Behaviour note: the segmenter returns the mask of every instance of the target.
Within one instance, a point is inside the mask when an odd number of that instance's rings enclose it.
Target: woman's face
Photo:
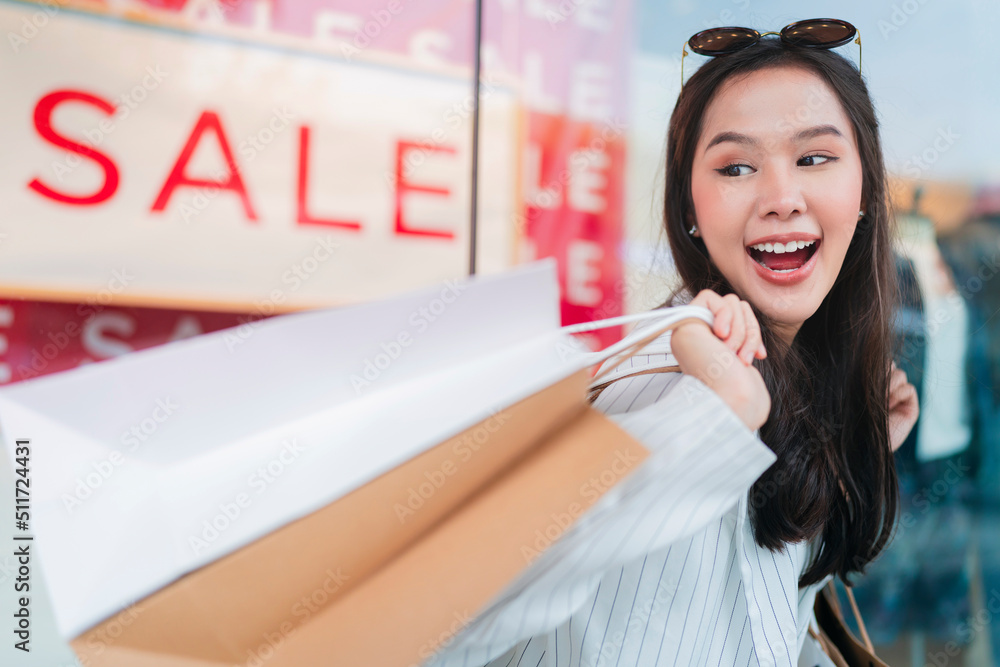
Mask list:
[[[692,194],[698,230],[713,262],[739,294],[776,322],[779,332],[789,343],[803,322],[817,311],[839,273],[861,211],[862,167],[853,129],[835,93],[821,77],[798,67],[768,68],[730,79],[721,87],[707,109],[692,166]]]

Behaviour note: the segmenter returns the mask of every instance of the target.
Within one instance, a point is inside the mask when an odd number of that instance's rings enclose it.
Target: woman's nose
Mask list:
[[[758,181],[760,188],[758,195],[758,215],[762,218],[775,217],[780,220],[785,220],[794,214],[803,214],[807,210],[801,185],[795,173],[787,168],[777,167],[765,168]]]

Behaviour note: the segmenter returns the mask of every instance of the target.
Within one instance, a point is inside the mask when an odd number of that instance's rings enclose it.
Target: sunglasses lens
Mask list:
[[[797,46],[831,48],[845,44],[855,37],[856,31],[853,25],[844,21],[829,19],[812,19],[791,24],[782,31],[782,37],[788,42]]]
[[[729,54],[752,45],[759,39],[760,35],[756,30],[736,27],[724,27],[706,30],[698,33],[689,40],[689,45],[694,52],[701,55],[712,56]]]

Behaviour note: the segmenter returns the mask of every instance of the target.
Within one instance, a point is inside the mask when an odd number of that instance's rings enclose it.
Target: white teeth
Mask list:
[[[754,249],[764,252],[772,252],[776,254],[781,254],[787,252],[791,252],[812,245],[815,241],[790,241],[786,243],[764,243],[751,246]]]

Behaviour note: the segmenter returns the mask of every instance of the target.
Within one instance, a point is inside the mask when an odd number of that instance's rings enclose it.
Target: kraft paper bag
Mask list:
[[[525,567],[535,534],[580,515],[596,498],[579,494],[582,482],[618,463],[622,447],[642,452],[640,444],[585,404],[590,365],[623,348],[590,355],[559,325],[558,290],[554,262],[548,259],[499,276],[447,284],[379,303],[276,317],[0,389],[0,436],[11,459],[17,438],[31,440],[34,479],[31,527],[60,632],[87,665],[360,664],[415,665],[430,655]]]

